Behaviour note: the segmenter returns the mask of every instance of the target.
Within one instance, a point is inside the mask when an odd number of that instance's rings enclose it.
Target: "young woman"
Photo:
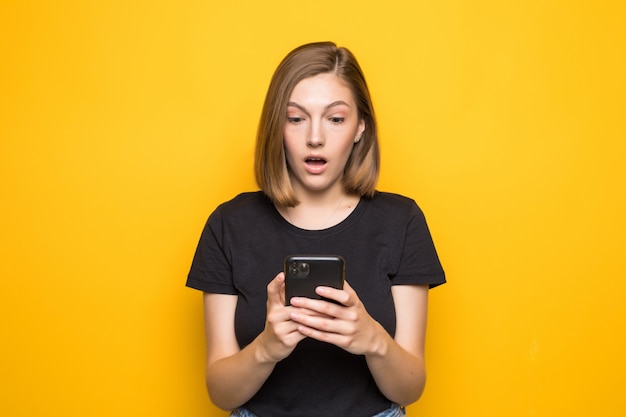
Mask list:
[[[313,43],[296,48],[281,62],[272,79],[263,108],[257,138],[255,173],[261,191],[242,194],[219,206],[209,217],[195,255],[186,285],[204,292],[207,353],[206,384],[213,403],[237,416],[282,417],[318,417],[322,416],[387,417],[404,415],[404,407],[420,398],[425,382],[424,343],[429,288],[446,281],[423,214],[414,201],[399,195],[375,191],[379,170],[378,134],[372,103],[364,76],[353,54],[331,43]],[[294,296],[286,307],[283,261],[290,254],[338,254],[345,259],[346,281],[343,290],[319,286],[316,293],[335,302]]]

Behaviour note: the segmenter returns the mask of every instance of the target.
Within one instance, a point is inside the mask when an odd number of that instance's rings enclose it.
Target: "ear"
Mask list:
[[[362,118],[359,122],[357,129],[357,133],[355,136],[355,143],[359,142],[361,140],[363,133],[365,129],[365,122]]]
[[[358,136],[362,136],[363,133],[365,129],[365,121],[362,119],[361,119],[358,126]]]

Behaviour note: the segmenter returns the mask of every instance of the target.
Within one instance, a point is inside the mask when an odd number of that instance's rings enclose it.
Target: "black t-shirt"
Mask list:
[[[218,207],[211,215],[202,233],[187,281],[187,286],[206,292],[238,295],[235,323],[236,336],[241,347],[248,345],[264,328],[266,312],[266,286],[283,268],[284,257],[294,254],[318,254],[340,255],[345,259],[346,279],[356,292],[370,315],[393,336],[395,332],[395,314],[391,285],[425,284],[433,287],[445,282],[445,277],[422,212],[414,201],[400,195],[377,192],[372,199],[362,198],[356,208],[344,221],[327,229],[310,231],[294,227],[280,215],[270,200],[261,192],[243,193]],[[360,417],[371,416],[389,407],[391,403],[378,389],[362,355],[354,355],[332,345],[305,338],[289,356],[277,364],[272,374],[245,407],[260,417],[306,417],[335,415]]]

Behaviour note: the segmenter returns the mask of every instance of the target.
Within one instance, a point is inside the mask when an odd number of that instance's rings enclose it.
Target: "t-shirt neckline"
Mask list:
[[[282,227],[292,233],[304,236],[318,237],[320,236],[331,235],[342,231],[351,226],[355,221],[365,211],[367,204],[367,198],[363,197],[360,198],[356,206],[348,216],[337,224],[327,228],[316,230],[303,229],[296,226],[283,217],[270,199],[265,195],[266,200],[270,207],[273,217],[280,225]]]

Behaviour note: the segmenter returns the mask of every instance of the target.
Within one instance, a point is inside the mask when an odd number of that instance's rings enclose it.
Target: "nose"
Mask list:
[[[319,123],[312,123],[309,134],[307,138],[307,145],[313,148],[325,145],[324,144],[324,136],[321,127]]]

